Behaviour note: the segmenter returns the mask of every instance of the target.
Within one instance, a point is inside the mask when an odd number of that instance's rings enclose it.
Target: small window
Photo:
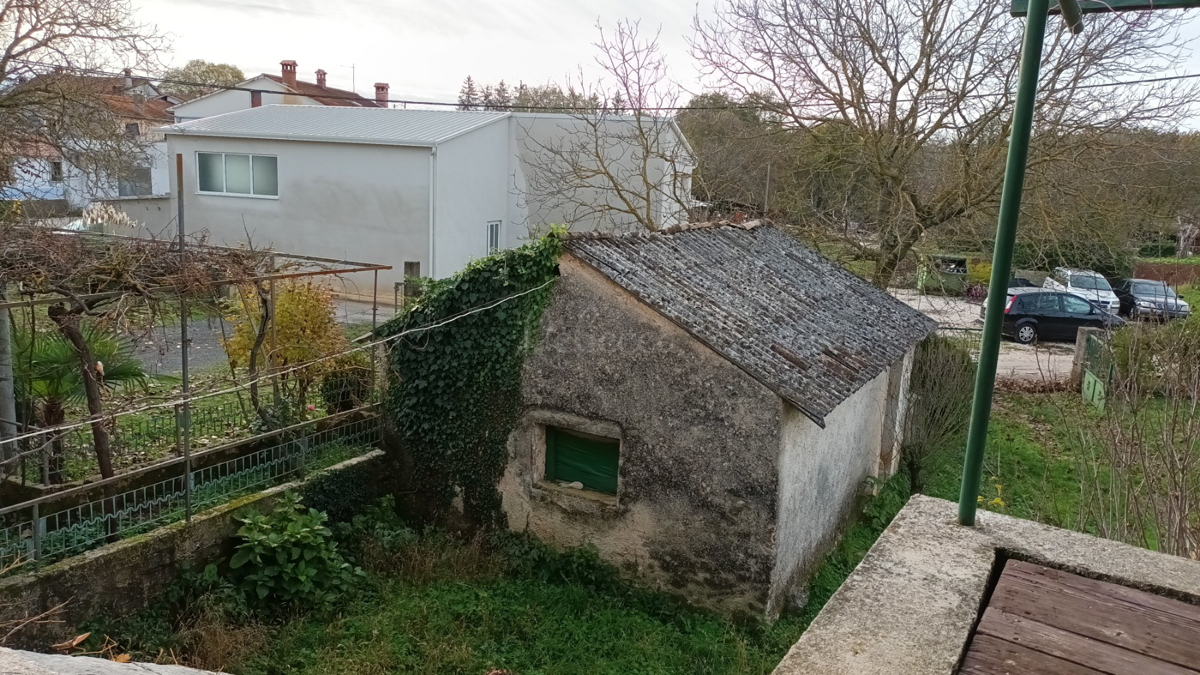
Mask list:
[[[620,440],[546,426],[546,479],[550,481],[571,483],[576,482],[581,483],[585,489],[612,495],[617,495]]]
[[[1092,305],[1086,300],[1076,297],[1068,295],[1063,295],[1062,299],[1064,311],[1073,314],[1088,314],[1092,313]]]
[[[64,179],[63,161],[51,161],[50,166],[50,180],[53,182],[62,182]]]
[[[500,247],[500,233],[501,221],[492,221],[487,223],[487,247],[486,249],[488,256],[498,251]]]
[[[135,122],[131,123],[125,123],[125,133],[127,137],[132,138],[136,138],[140,136],[140,125]]]
[[[278,196],[277,157],[271,156],[226,153],[213,153],[199,152],[197,156],[198,187],[200,192],[207,193],[231,195]]]
[[[123,197],[138,196],[146,196],[152,194],[152,189],[151,168],[142,166],[134,168],[130,175],[124,178],[118,179],[118,195]]]

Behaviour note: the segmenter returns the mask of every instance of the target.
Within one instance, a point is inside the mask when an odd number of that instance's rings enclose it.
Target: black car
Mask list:
[[[1132,318],[1145,318],[1165,320],[1175,318],[1185,318],[1190,315],[1190,306],[1163,281],[1143,279],[1128,279],[1117,285],[1114,290],[1120,301],[1120,315]]]
[[[1080,327],[1096,327],[1113,328],[1124,323],[1121,318],[1105,311],[1088,300],[1067,293],[1029,289],[1027,293],[1020,289],[1010,289],[1007,300],[1002,333],[1013,338],[1018,343],[1029,344],[1039,340],[1074,340]],[[981,309],[981,317],[985,310]]]

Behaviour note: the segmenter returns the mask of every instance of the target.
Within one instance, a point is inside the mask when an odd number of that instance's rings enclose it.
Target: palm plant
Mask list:
[[[27,330],[17,330],[13,332],[14,376],[19,410],[32,411],[32,416],[23,422],[44,427],[53,427],[64,423],[68,406],[85,400],[85,388],[79,365],[79,357],[71,343],[60,333],[32,334]],[[102,386],[109,391],[132,391],[145,388],[152,379],[135,357],[133,344],[114,331],[89,325],[83,329],[84,338],[102,369]],[[42,478],[49,483],[64,482],[63,465],[65,455],[62,434],[57,434],[51,439],[48,475]]]

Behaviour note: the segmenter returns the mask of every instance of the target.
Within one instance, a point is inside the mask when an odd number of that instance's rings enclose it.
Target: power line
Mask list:
[[[408,335],[436,329],[472,315],[494,308],[502,304],[544,288],[557,279],[550,279],[542,284],[458,313],[433,323],[408,329],[381,339],[359,345],[343,351],[303,362],[282,370],[274,371],[223,389],[151,404],[137,408],[89,417],[79,422],[49,427],[3,440],[0,445],[12,444],[25,439],[37,437],[50,433],[66,431],[87,426],[97,421],[111,419],[153,410],[167,408],[213,397],[237,392],[259,383],[355,352],[367,350],[399,339]],[[9,462],[11,458],[0,463],[2,465]]]
[[[1088,83],[1054,89],[1044,89],[1040,93],[1056,93],[1084,89],[1118,87],[1160,83],[1200,78],[1200,72],[1108,82]],[[764,103],[739,103],[723,106],[658,106],[638,107],[638,111],[710,111],[751,110],[773,112],[780,112],[780,107]],[[133,75],[134,78],[166,84],[174,84],[223,90],[284,96],[284,92],[238,85],[221,85],[145,75]],[[357,94],[343,95],[322,93],[319,98],[335,100],[364,101],[394,104],[457,108],[463,105],[458,102],[435,101],[412,99],[372,99]],[[602,101],[598,108],[593,106],[550,106],[540,105],[492,104],[488,110],[578,112],[593,113],[606,110]],[[922,98],[932,101],[955,98],[968,99],[977,99],[1011,95],[1010,92],[999,91],[958,96],[951,93],[931,94]],[[77,67],[67,68],[76,74],[118,78],[125,77],[123,73]],[[885,104],[894,102],[889,96],[860,101],[869,104]],[[896,98],[895,103],[914,103],[921,98]],[[37,66],[46,65],[36,62],[13,59],[14,61]]]

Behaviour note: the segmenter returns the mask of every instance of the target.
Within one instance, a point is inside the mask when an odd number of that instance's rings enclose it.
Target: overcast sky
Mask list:
[[[610,27],[622,18],[641,19],[644,31],[662,27],[661,43],[678,80],[687,84],[697,81],[685,41],[696,7],[687,0],[608,0],[602,3],[564,2],[557,0],[256,0],[137,0],[140,18],[172,36],[171,62],[181,64],[193,58],[236,64],[247,74],[278,73],[281,59],[297,60],[300,79],[312,81],[318,67],[328,71],[328,85],[351,89],[352,64],[356,65],[355,82],[358,92],[371,96],[374,81],[389,82],[392,98],[454,100],[466,74],[483,83],[524,81],[528,84],[561,79],[578,65],[594,65],[597,20]]]
[[[686,44],[696,11],[711,15],[714,0],[619,0],[590,3],[552,0],[253,0],[133,0],[140,5],[139,16],[173,38],[171,60],[176,66],[194,58],[236,64],[249,76],[263,72],[278,73],[280,60],[296,59],[301,79],[313,81],[316,68],[326,69],[330,86],[351,89],[353,63],[356,90],[372,96],[374,81],[390,82],[390,98],[454,101],[463,78],[469,74],[482,84],[499,82],[536,84],[563,78],[581,65],[594,70],[598,21],[608,28],[621,19],[640,19],[644,31],[662,30],[660,42],[675,79],[691,92],[699,90],[698,74]],[[1187,31],[1200,48],[1200,19],[1194,17]],[[1200,54],[1194,53],[1182,70],[1200,73]]]

